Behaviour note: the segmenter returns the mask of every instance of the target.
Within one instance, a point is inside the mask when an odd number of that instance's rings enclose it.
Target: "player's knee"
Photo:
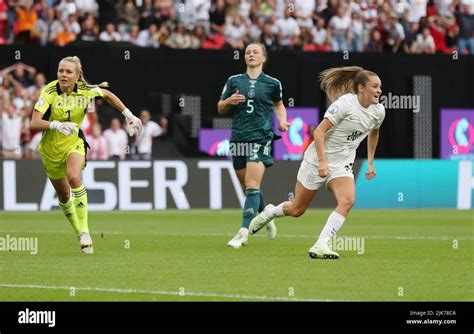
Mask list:
[[[82,183],[81,180],[80,176],[72,175],[68,175],[68,181],[70,185],[72,188],[76,188],[80,187]]]
[[[353,197],[346,197],[342,199],[339,204],[345,208],[345,209],[349,210],[354,206],[355,202],[355,198]]]

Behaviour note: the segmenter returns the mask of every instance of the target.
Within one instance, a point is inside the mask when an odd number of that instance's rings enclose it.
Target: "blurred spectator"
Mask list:
[[[100,41],[109,42],[117,42],[121,41],[121,35],[117,32],[114,24],[112,23],[107,23],[106,27],[104,31],[100,33],[99,38]]]
[[[98,12],[99,6],[96,0],[77,0],[75,1],[76,9],[77,11],[80,16],[84,16],[87,14],[92,14],[96,15]]]
[[[163,116],[160,120],[160,125],[159,125],[151,119],[150,111],[146,110],[140,111],[140,118],[142,122],[143,126],[143,130],[142,135],[138,138],[136,142],[137,152],[141,158],[146,159],[151,159],[153,140],[154,137],[162,136],[167,133],[168,120]]]
[[[469,3],[465,2],[462,6],[462,11],[457,11],[455,14],[457,22],[459,26],[459,37],[458,41],[459,53],[464,54],[466,50],[472,55],[474,55],[474,16],[471,12]]]
[[[103,136],[106,140],[107,144],[107,150],[110,158],[118,160],[124,160],[126,155],[128,146],[128,140],[127,133],[121,128],[121,124],[118,118],[113,118],[110,124],[110,128],[104,131]]]
[[[246,26],[243,21],[243,20],[240,16],[236,16],[232,19],[231,23],[226,25],[225,29],[225,33],[226,41],[230,46],[231,48],[236,49],[243,49],[244,47],[247,30]]]
[[[64,22],[68,19],[70,15],[75,14],[76,14],[77,10],[77,8],[76,4],[74,0],[61,0],[59,4],[55,7],[58,13],[58,17],[60,21]]]
[[[33,136],[31,140],[26,146],[26,150],[25,157],[28,159],[39,159],[40,155],[38,151],[39,144],[41,140],[42,136],[42,132],[38,132]]]
[[[210,12],[210,23],[211,33],[214,34],[224,34],[225,22],[225,1],[223,0],[218,0],[213,4],[211,5]]]
[[[140,16],[139,23],[140,29],[146,29],[151,25],[156,23],[155,20],[155,14],[156,10],[153,4],[152,0],[144,0],[142,5],[139,9],[139,18]]]
[[[98,33],[99,29],[98,25],[95,20],[94,16],[92,14],[88,14],[83,22],[82,21],[81,33],[79,36],[79,40],[86,42],[92,42],[97,40],[98,38]]]
[[[316,1],[312,0],[294,0],[295,16],[300,27],[305,27],[310,29],[314,27],[313,20],[313,15],[316,8]]]
[[[17,40],[24,43],[32,42],[32,31],[35,26],[36,22],[38,18],[37,14],[33,6],[33,0],[22,0],[20,6],[16,10],[17,19],[16,22]]]
[[[347,51],[349,47],[349,42],[351,31],[351,18],[347,14],[347,6],[340,6],[337,11],[337,15],[332,17],[328,25],[328,32],[329,36],[332,46],[332,51],[334,52]]]
[[[0,45],[5,44],[7,40],[8,35],[8,9],[7,0],[0,0]]]
[[[19,62],[6,68],[0,71],[0,75],[4,77],[8,76],[8,74],[11,74],[13,79],[17,81],[22,85],[26,87],[31,86],[34,82],[34,77],[37,71],[34,67],[25,64],[21,62]]]
[[[158,34],[158,29],[156,25],[157,24],[150,24],[148,28],[139,32],[136,42],[138,46],[145,47],[159,47]]]
[[[20,144],[22,129],[23,131],[23,112],[16,112],[15,107],[12,103],[9,103],[4,106],[2,113],[2,157],[6,159],[20,159],[22,156],[22,152]]]
[[[314,51],[329,51],[330,47],[328,43],[328,39],[327,30],[324,28],[325,24],[324,19],[320,17],[317,17],[316,22],[316,27],[313,28],[312,31],[314,47],[315,47]]]
[[[137,45],[137,43],[139,32],[139,26],[137,25],[132,25],[130,29],[130,32],[126,32],[123,34],[122,35],[121,40],[125,42],[129,42],[135,45]]]
[[[107,160],[109,157],[107,140],[102,134],[101,126],[98,124],[94,124],[92,128],[92,135],[86,137],[90,148],[88,151],[87,159],[92,160]]]
[[[386,45],[388,50],[393,52],[397,52],[402,49],[403,42],[405,39],[405,33],[402,25],[398,21],[397,16],[393,13],[391,13],[389,19],[388,17],[388,22],[385,26],[385,30],[387,34]]]
[[[359,11],[357,11],[352,13],[351,28],[350,30],[351,34],[351,44],[350,51],[355,52],[363,52],[364,48],[364,40],[363,42],[364,34],[364,29],[362,17]]]
[[[418,48],[416,43],[417,37],[419,30],[419,23],[417,22],[412,22],[414,23],[410,23],[410,28],[406,33],[406,37],[404,43],[404,51],[407,53],[416,53],[417,48]]]
[[[191,35],[191,44],[190,48],[195,49],[203,48],[202,47],[203,44],[206,39],[206,34],[204,29],[201,25],[197,25],[194,29]]]
[[[382,52],[383,50],[384,43],[380,31],[376,29],[373,29],[370,34],[369,42],[368,44],[367,51],[374,52]]]
[[[417,48],[416,52],[419,53],[426,53],[431,54],[435,53],[435,45],[433,37],[431,35],[429,28],[423,28],[421,33],[418,34],[416,42]]]
[[[35,26],[33,30],[34,37],[39,41],[40,45],[45,45],[51,42],[51,35],[56,35],[60,31],[61,27],[60,22],[55,19],[55,10],[53,7],[49,7],[43,10],[43,15],[36,22]]]
[[[292,14],[289,8],[287,8],[284,15],[284,18],[278,19],[275,24],[278,38],[278,44],[281,48],[286,49],[290,49],[294,47],[297,43],[297,38],[300,33],[300,29],[296,20],[292,16]]]
[[[37,73],[34,78],[34,84],[27,87],[27,91],[31,96],[35,94],[35,93],[39,94],[46,84],[46,78],[44,74],[42,73]]]
[[[422,17],[426,17],[427,11],[426,13],[427,1],[425,0],[411,0],[410,3],[409,14],[408,18],[409,22],[419,22]]]
[[[260,40],[261,43],[265,46],[267,50],[276,50],[278,47],[278,42],[275,35],[273,34],[272,29],[272,24],[267,20],[264,24],[262,34]]]
[[[166,42],[166,45],[172,48],[182,49],[191,47],[191,37],[187,31],[185,25],[182,23],[177,23],[175,29],[175,30],[169,37]]]
[[[125,4],[119,8],[119,12],[118,15],[120,20],[130,25],[138,25],[140,17],[140,14],[133,0],[127,0]]]

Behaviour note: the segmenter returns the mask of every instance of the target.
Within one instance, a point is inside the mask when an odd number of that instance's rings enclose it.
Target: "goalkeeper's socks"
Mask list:
[[[242,223],[241,227],[248,229],[249,225],[251,221],[256,215],[260,206],[260,201],[261,195],[259,189],[246,189],[246,198],[243,210],[243,214]]]
[[[78,188],[72,189],[72,193],[74,198],[74,203],[79,224],[79,232],[85,232],[89,233],[88,222],[88,208],[87,193],[83,184]]]
[[[346,218],[342,215],[338,213],[334,210],[329,216],[327,220],[327,222],[322,231],[317,242],[316,241],[316,245],[321,245],[325,246],[328,245],[329,241],[337,232],[342,226]]]
[[[60,208],[61,209],[73,228],[76,235],[79,236],[79,225],[78,218],[76,214],[74,203],[72,198],[71,197],[67,203],[61,203],[58,199],[58,204]]]

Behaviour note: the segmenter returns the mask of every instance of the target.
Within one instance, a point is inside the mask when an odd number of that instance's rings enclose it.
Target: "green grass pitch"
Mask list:
[[[79,246],[68,223],[60,212],[42,213],[12,213],[0,212],[0,237],[38,237],[38,255],[16,251],[0,251],[0,301],[275,301],[298,300],[373,301],[474,301],[473,252],[474,211],[440,210],[353,210],[337,237],[364,237],[364,254],[359,254],[354,250],[339,251],[341,258],[337,260],[311,260],[306,254],[325,223],[330,210],[310,210],[301,218],[284,218],[277,220],[278,235],[275,241],[268,240],[264,230],[249,239],[248,246],[235,250],[225,245],[240,227],[241,214],[239,210],[212,211],[208,210],[170,211],[157,212],[122,212],[90,213],[90,225],[96,254],[88,255],[80,253]]]

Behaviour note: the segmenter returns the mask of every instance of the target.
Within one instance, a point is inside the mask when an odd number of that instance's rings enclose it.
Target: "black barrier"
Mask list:
[[[245,71],[242,52],[236,51],[183,50],[138,48],[126,44],[84,43],[63,48],[9,45],[0,47],[0,69],[20,60],[45,72],[49,80],[55,79],[57,63],[63,56],[76,55],[82,59],[86,75],[90,82],[110,81],[112,89],[134,110],[157,105],[161,93],[172,94],[173,112],[180,113],[180,107],[176,97],[183,95],[201,96],[201,127],[212,127],[212,119],[217,117],[216,104],[227,78],[231,75]],[[381,76],[383,94],[402,95],[413,95],[413,76],[418,75],[430,76],[432,80],[431,97],[433,158],[439,157],[439,108],[469,108],[474,106],[474,95],[472,91],[474,84],[474,57],[453,55],[414,55],[367,53],[362,54],[320,53],[277,51],[269,54],[269,60],[265,69],[267,73],[281,80],[283,87],[285,104],[294,103],[294,106],[315,106],[321,109],[321,117],[326,107],[326,97],[317,86],[317,76],[323,70],[331,67],[357,65],[374,71]],[[388,108],[381,134],[377,156],[387,158],[413,158],[413,110],[409,108]],[[362,145],[357,157],[366,157],[366,145]],[[197,146],[195,141],[189,140],[189,145]],[[196,151],[183,149],[188,155]],[[154,107],[152,112],[159,112]]]

